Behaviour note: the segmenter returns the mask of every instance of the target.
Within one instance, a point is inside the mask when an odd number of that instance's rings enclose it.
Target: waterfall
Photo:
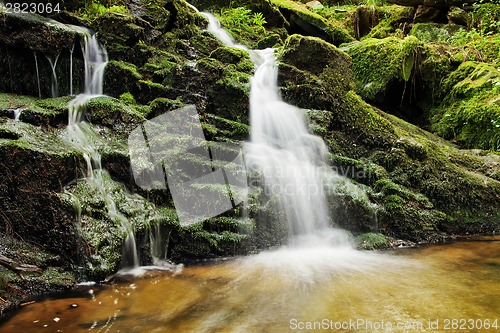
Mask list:
[[[41,91],[40,80],[39,71],[38,60],[37,56],[36,51],[32,52],[34,53],[35,65],[37,79],[38,95],[40,99],[41,97]]]
[[[292,244],[303,243],[305,238],[328,234],[327,242],[346,245],[347,241],[345,233],[330,228],[330,219],[327,201],[325,197],[323,180],[333,173],[326,163],[327,148],[322,139],[309,133],[307,121],[301,110],[294,106],[284,102],[280,96],[277,82],[278,68],[273,49],[251,50],[242,45],[235,43],[231,37],[221,26],[219,21],[210,13],[202,13],[209,21],[208,29],[226,45],[248,51],[256,67],[255,74],[251,80],[250,99],[250,141],[245,146],[245,162],[249,171],[256,171],[259,175],[259,186],[263,187],[265,194],[275,199],[278,219],[272,223],[281,225],[288,232],[288,242]]]
[[[52,75],[51,92],[52,96],[50,97],[58,97],[59,94],[58,81],[56,72],[57,64],[60,55],[60,51],[55,57],[53,60],[52,57],[47,55],[46,57],[49,62],[52,71]]]
[[[70,60],[69,71],[69,89],[70,91],[69,93],[72,97],[73,93],[73,56],[74,48],[75,44],[73,44],[70,50],[70,55],[69,62]]]
[[[108,60],[107,52],[98,42],[95,35],[91,35],[88,30],[80,27],[74,27],[74,29],[82,33],[82,52],[84,59],[84,70],[85,76],[84,89],[84,93],[77,95],[69,104],[69,116],[67,130],[68,138],[75,148],[82,152],[87,165],[87,180],[96,187],[104,200],[109,216],[114,220],[119,222],[127,236],[124,244],[122,264],[122,268],[129,267],[137,267],[139,263],[134,233],[131,224],[125,216],[119,212],[109,190],[108,190],[106,174],[102,167],[101,160],[101,156],[97,148],[99,140],[98,136],[89,124],[83,120],[88,101],[97,97],[102,96],[103,92],[104,69]]]
[[[23,109],[22,108],[18,108],[14,110],[14,120],[19,121],[21,114]]]

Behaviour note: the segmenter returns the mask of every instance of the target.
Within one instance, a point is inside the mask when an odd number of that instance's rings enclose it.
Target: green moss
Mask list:
[[[287,0],[271,0],[271,2],[279,8],[290,11],[299,16],[303,19],[308,21],[318,26],[326,26],[326,20],[320,15],[316,13],[311,11],[303,4],[298,2]]]
[[[500,71],[493,66],[483,63],[465,62],[455,72],[450,75],[444,83],[444,88],[450,90],[442,104],[433,110],[435,114],[432,119],[434,123],[434,129],[445,138],[456,140],[467,147],[487,149],[500,150],[500,101],[498,97],[500,93]]]
[[[206,114],[206,118],[202,125],[210,133],[209,137],[215,139],[219,141],[225,141],[229,139],[243,139],[248,137],[250,132],[250,127],[246,124],[236,121],[227,119],[216,115],[210,114]]]
[[[120,95],[120,100],[121,100],[126,104],[130,105],[135,104],[135,100],[134,97],[130,92],[127,92]]]
[[[490,35],[496,33],[500,33],[500,4],[496,3],[477,3],[471,15],[471,25],[484,35]]]
[[[131,63],[123,61],[110,60],[106,66],[104,77],[104,90],[106,94],[114,97],[118,97],[123,94],[129,92],[135,93],[137,82],[143,78],[139,73],[136,66]]]
[[[288,0],[271,0],[271,2],[278,7],[286,19],[302,29],[306,35],[307,34],[321,38],[336,45],[348,42],[355,40],[354,39],[345,28],[344,25],[334,21],[329,21],[315,12],[309,10],[304,4]]]
[[[159,50],[159,49],[149,47],[151,54],[145,65],[141,69],[141,73],[146,77],[150,78],[156,82],[160,82],[164,85],[168,86],[173,84],[176,74],[179,69],[179,65],[183,62],[179,57],[171,53]]]
[[[412,28],[410,34],[414,36],[423,42],[440,42],[445,43],[449,42],[458,31],[465,31],[465,29],[461,26],[453,24],[426,23],[416,23]]]
[[[170,111],[183,107],[184,105],[181,101],[177,100],[174,100],[166,98],[157,98],[152,101],[149,103],[151,111],[147,116],[147,118],[150,119]]]
[[[364,38],[376,38],[381,39],[389,37],[397,37],[401,38],[406,34],[403,32],[406,23],[412,20],[413,11],[411,7],[393,5],[387,6],[378,6],[374,8],[375,12],[374,14],[377,19],[378,23]]]
[[[108,97],[99,97],[88,100],[86,118],[92,123],[106,126],[119,131],[122,126],[130,127],[130,128],[144,121],[145,119],[144,115],[138,112],[136,108],[126,105],[120,100]]]
[[[249,56],[248,52],[243,50],[234,48],[226,47],[220,47],[210,53],[209,57],[217,60],[225,64],[233,64],[237,66],[236,68],[238,71],[250,73],[254,70],[254,66]]]
[[[82,237],[88,246],[91,255],[87,264],[86,271],[91,277],[101,279],[117,270],[121,260],[123,243],[129,232],[132,231],[137,234],[146,230],[153,224],[174,224],[164,210],[156,210],[151,203],[139,195],[128,192],[122,183],[115,182],[106,171],[98,170],[91,179],[79,179],[76,184],[69,187],[68,191],[77,198],[81,205],[81,227]]]
[[[36,101],[37,99],[31,96],[17,95],[12,94],[0,93],[0,109],[12,109],[26,107],[30,105]]]
[[[124,6],[120,5],[113,5],[108,7],[102,4],[95,2],[88,4],[86,2],[85,7],[79,9],[78,14],[82,16],[82,18],[91,21],[99,17],[111,14],[121,14],[125,15],[130,13],[128,9]]]
[[[387,248],[389,245],[389,239],[385,236],[381,234],[375,233],[367,233],[357,236],[356,241],[358,243],[358,247],[362,249],[369,250],[373,250]]]
[[[252,12],[252,10],[245,7],[232,7],[230,8],[222,8],[218,14],[216,11],[216,14],[223,25],[235,39],[245,44],[250,47],[252,47],[264,36],[268,36],[268,31],[263,27],[266,22],[264,16],[259,12]]]
[[[45,132],[39,128],[23,122],[15,121],[3,118],[0,118],[0,133],[11,133],[3,136],[8,138],[2,142],[0,140],[0,146],[4,146],[17,147],[21,149],[31,150],[50,155],[65,157],[71,156],[76,154],[72,146],[60,137],[58,132]]]
[[[364,39],[361,43],[353,45],[347,49],[347,53],[352,57],[353,65],[354,80],[356,85],[356,92],[361,95],[364,99],[371,100],[375,100],[386,94],[387,86],[392,82],[400,80],[407,81],[409,78],[413,67],[415,54],[417,50],[420,46],[420,42],[413,36],[409,36],[402,40],[392,37],[386,38],[381,40],[375,39]]]

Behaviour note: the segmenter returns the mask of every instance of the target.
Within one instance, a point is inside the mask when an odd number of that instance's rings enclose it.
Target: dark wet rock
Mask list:
[[[445,21],[446,10],[445,10],[435,7],[420,5],[419,5],[415,13],[414,20],[415,23],[430,22],[441,22]]]
[[[41,16],[36,14],[20,14],[0,13],[0,44],[27,49],[31,51],[36,51],[50,55],[55,55],[62,50],[71,48],[79,37],[79,33],[71,28],[53,20]]]
[[[362,5],[356,8],[355,15],[355,23],[354,23],[356,27],[355,32],[355,38],[360,39],[368,34],[378,23],[378,16],[376,12],[375,7]]]
[[[454,6],[451,6],[449,10],[447,15],[448,21],[451,24],[455,24],[464,26],[468,26],[467,25],[469,18],[469,14],[464,10],[458,7]]]

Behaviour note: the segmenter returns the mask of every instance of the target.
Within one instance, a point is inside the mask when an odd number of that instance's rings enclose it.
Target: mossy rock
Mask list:
[[[220,47],[210,53],[209,58],[215,59],[225,64],[232,64],[236,65],[239,71],[244,72],[251,74],[253,71],[254,66],[251,60],[249,55],[246,51],[239,49],[227,47]]]
[[[0,98],[4,101],[0,105],[0,115],[11,118],[14,118],[14,111],[18,112],[18,117],[20,121],[37,126],[42,126],[46,128],[50,126],[56,128],[62,127],[66,125],[68,118],[68,104],[72,97],[66,97],[42,99],[37,99],[27,96],[8,94],[0,94]]]
[[[166,98],[157,98],[150,102],[150,105],[151,111],[147,116],[147,118],[150,119],[161,115],[167,112],[183,107],[185,105],[179,100],[173,100]]]
[[[500,93],[500,71],[493,66],[483,63],[465,62],[445,80],[444,86],[449,92],[440,106],[431,111],[435,114],[432,119],[434,127],[440,135],[448,139],[456,140],[467,148],[475,148],[500,150],[500,101],[498,97]]]
[[[291,33],[299,33],[303,35],[308,35],[318,37],[336,45],[353,41],[354,39],[343,27],[331,23],[326,20],[320,15],[308,9],[304,4],[288,0],[270,0],[272,4],[276,6],[281,12],[290,25],[286,29]]]
[[[78,165],[83,162],[82,156],[63,140],[59,138],[57,133],[45,132],[38,128],[22,122],[0,118],[0,133],[11,133],[7,136],[0,134],[0,171],[2,175],[2,183],[0,187],[0,195],[5,199],[0,202],[0,210],[12,212],[7,216],[0,217],[0,229],[5,233],[14,233],[22,236],[24,240],[44,245],[47,251],[61,255],[66,263],[75,263],[78,258],[78,240],[75,236],[74,220],[55,192],[73,180],[78,173]]]
[[[216,115],[210,114],[206,114],[204,121],[202,124],[203,130],[204,128],[205,135],[208,140],[225,141],[244,140],[248,138],[250,133],[250,126],[246,124],[239,122],[220,117]]]
[[[126,105],[122,102],[120,100],[108,97],[96,97],[87,102],[85,115],[87,120],[94,125],[101,125],[112,129],[115,134],[122,138],[123,138],[134,128],[146,120],[145,115],[141,113],[142,109],[137,107]]]
[[[413,35],[401,40],[393,37],[389,37],[381,40],[375,39],[366,39],[347,48],[346,52],[352,57],[354,78],[356,86],[356,92],[368,101],[378,101],[383,102],[390,82],[403,82],[408,81],[413,71],[416,51],[422,45]]]
[[[66,25],[37,14],[25,13],[16,14],[12,13],[0,13],[0,44],[19,47],[27,50],[40,52],[49,55],[56,55],[64,49],[68,49],[72,48],[80,33]]]
[[[104,90],[106,94],[117,98],[124,93],[129,92],[134,92],[137,90],[136,86],[138,81],[142,79],[142,75],[138,72],[137,68],[134,64],[123,61],[111,60],[106,65],[104,76]]]
[[[413,26],[411,30],[411,34],[421,41],[429,43],[434,42],[440,42],[444,43],[449,42],[450,38],[454,37],[454,34],[461,30],[466,31],[462,26],[454,24],[425,23],[418,23]]]
[[[67,188],[67,192],[60,195],[67,201],[76,199],[81,233],[84,241],[88,246],[89,252],[86,259],[86,271],[88,278],[101,280],[118,269],[122,259],[122,249],[125,239],[130,232],[137,234],[144,232],[153,224],[163,219],[161,213],[156,210],[149,201],[137,194],[132,194],[121,184],[114,181],[106,171],[96,170],[92,179],[80,179],[73,185]],[[172,221],[163,221],[168,224]]]
[[[117,53],[113,45],[119,45],[119,49],[122,47],[129,47],[134,45],[142,38],[144,38],[145,29],[148,25],[147,23],[136,16],[129,14],[112,12],[108,11],[106,14],[99,17],[93,23],[99,33],[100,42],[106,45],[110,50],[110,55],[114,58]]]
[[[381,39],[389,37],[400,37],[406,35],[405,28],[407,26],[413,22],[413,8],[395,5],[386,6],[376,7],[375,14],[378,24],[370,30],[370,32],[363,38],[374,38]]]
[[[197,68],[203,79],[201,88],[204,88],[202,94],[206,95],[207,101],[205,112],[214,114],[221,117],[231,120],[244,123],[248,123],[248,118],[250,83],[250,74],[238,70],[239,65],[229,64],[225,64],[217,60],[210,58],[203,58],[197,62]],[[248,62],[246,58],[238,63],[239,64]]]
[[[390,239],[385,236],[381,234],[377,233],[364,233],[366,234],[361,234],[356,237],[356,241],[358,248],[366,250],[375,250],[388,248],[390,244]]]
[[[280,60],[303,70],[305,70],[317,75],[321,74],[327,67],[338,71],[342,71],[343,76],[348,80],[352,74],[349,71],[351,60],[347,54],[334,46],[318,38],[312,37],[306,37],[299,35],[291,35],[286,41],[282,51],[279,56]]]

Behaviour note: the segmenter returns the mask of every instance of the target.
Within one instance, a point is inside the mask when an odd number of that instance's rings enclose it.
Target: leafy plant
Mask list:
[[[259,12],[253,12],[249,9],[244,7],[238,7],[234,8],[225,8],[221,9],[219,17],[220,21],[229,32],[239,40],[241,40],[248,45],[255,43],[263,37],[267,36],[267,32],[264,26],[267,22],[263,14]]]
[[[89,20],[93,20],[108,13],[129,14],[129,9],[122,5],[113,5],[109,7],[97,2],[93,2],[87,5],[83,8],[80,9],[79,14],[84,18]]]
[[[262,13],[258,12],[259,13],[254,13],[252,17],[252,23],[259,26],[263,26],[266,22],[265,18]]]

